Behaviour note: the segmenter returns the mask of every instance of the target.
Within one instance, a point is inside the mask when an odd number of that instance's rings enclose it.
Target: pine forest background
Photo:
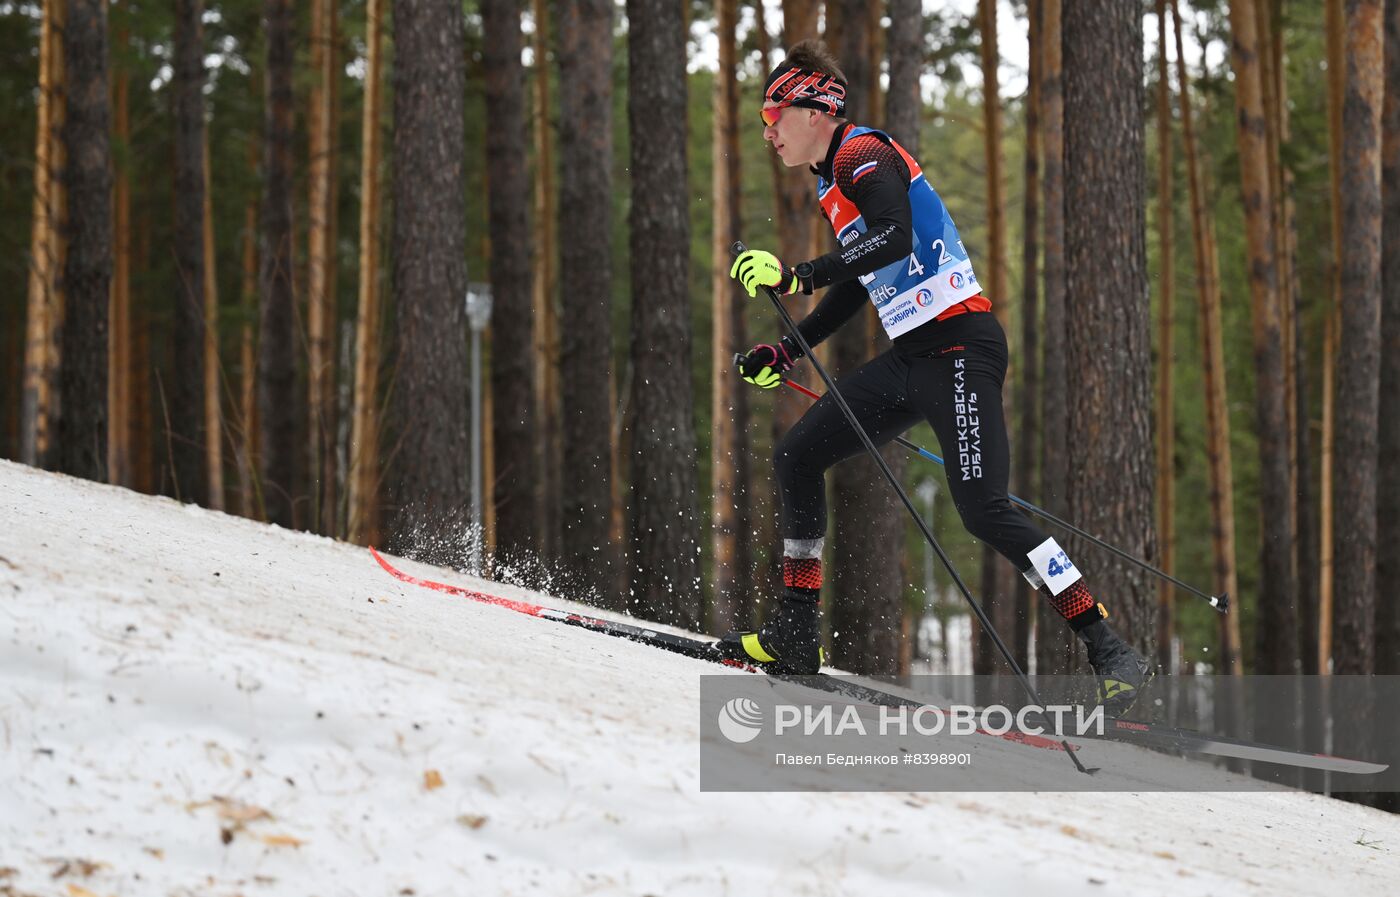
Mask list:
[[[0,0],[0,456],[463,567],[470,556],[467,284],[490,284],[495,304],[485,345],[486,574],[711,632],[755,622],[777,587],[771,450],[803,400],[750,389],[732,373],[732,353],[781,336],[772,307],[746,298],[724,276],[734,238],[797,262],[829,248],[805,172],[779,172],[758,124],[762,82],[788,42],[824,34],[850,75],[853,119],[887,128],[916,154],[949,207],[1009,334],[1012,362],[1006,392],[1014,455],[1012,490],[1214,594],[1229,589],[1237,612],[1228,618],[1051,526],[1130,637],[1172,670],[1400,673],[1400,613],[1394,552],[1400,512],[1400,1],[1260,0],[1160,2],[1064,0],[854,3],[513,0],[176,0]],[[920,620],[966,616],[941,569],[928,593],[923,540],[866,458],[834,470],[826,615],[836,664],[893,677],[928,655]],[[1077,670],[1066,632],[962,528],[932,465],[885,450],[921,509],[933,487],[934,530],[1014,650],[1042,671]],[[885,339],[864,315],[820,351],[838,372],[874,355]],[[985,639],[973,635],[976,669],[999,669]],[[938,452],[924,424],[907,436]],[[805,363],[792,376],[820,387]]]

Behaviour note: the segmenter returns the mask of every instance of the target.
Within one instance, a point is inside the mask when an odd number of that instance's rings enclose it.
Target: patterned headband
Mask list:
[[[846,101],[846,84],[835,76],[794,66],[785,68],[781,66],[770,75],[765,88],[765,99],[776,103],[818,110],[834,117],[844,117]]]

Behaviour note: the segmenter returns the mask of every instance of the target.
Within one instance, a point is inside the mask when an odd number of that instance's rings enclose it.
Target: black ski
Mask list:
[[[1124,719],[1108,719],[1104,737],[1159,748],[1342,773],[1375,774],[1385,771],[1388,765],[1280,747],[1239,739],[1161,725]]]

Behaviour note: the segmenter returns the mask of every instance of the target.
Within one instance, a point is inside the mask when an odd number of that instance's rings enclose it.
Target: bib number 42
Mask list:
[[[1028,557],[1040,580],[1049,590],[1052,595],[1057,595],[1081,579],[1081,573],[1054,539],[1050,538],[1028,553]],[[1033,580],[1033,584],[1040,585]]]
[[[1076,568],[1069,559],[1064,551],[1060,551],[1048,561],[1047,570],[1051,578],[1056,578]]]

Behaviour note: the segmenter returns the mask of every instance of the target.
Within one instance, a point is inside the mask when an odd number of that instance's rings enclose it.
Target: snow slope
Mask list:
[[[697,676],[713,666],[393,581],[360,548],[0,461],[0,895],[321,895],[1120,894],[1394,894],[1400,877],[1400,818],[1307,794],[701,793],[698,789]],[[1052,782],[1066,775],[1062,755],[993,742],[984,749]],[[407,572],[522,598],[526,593],[404,560]]]

